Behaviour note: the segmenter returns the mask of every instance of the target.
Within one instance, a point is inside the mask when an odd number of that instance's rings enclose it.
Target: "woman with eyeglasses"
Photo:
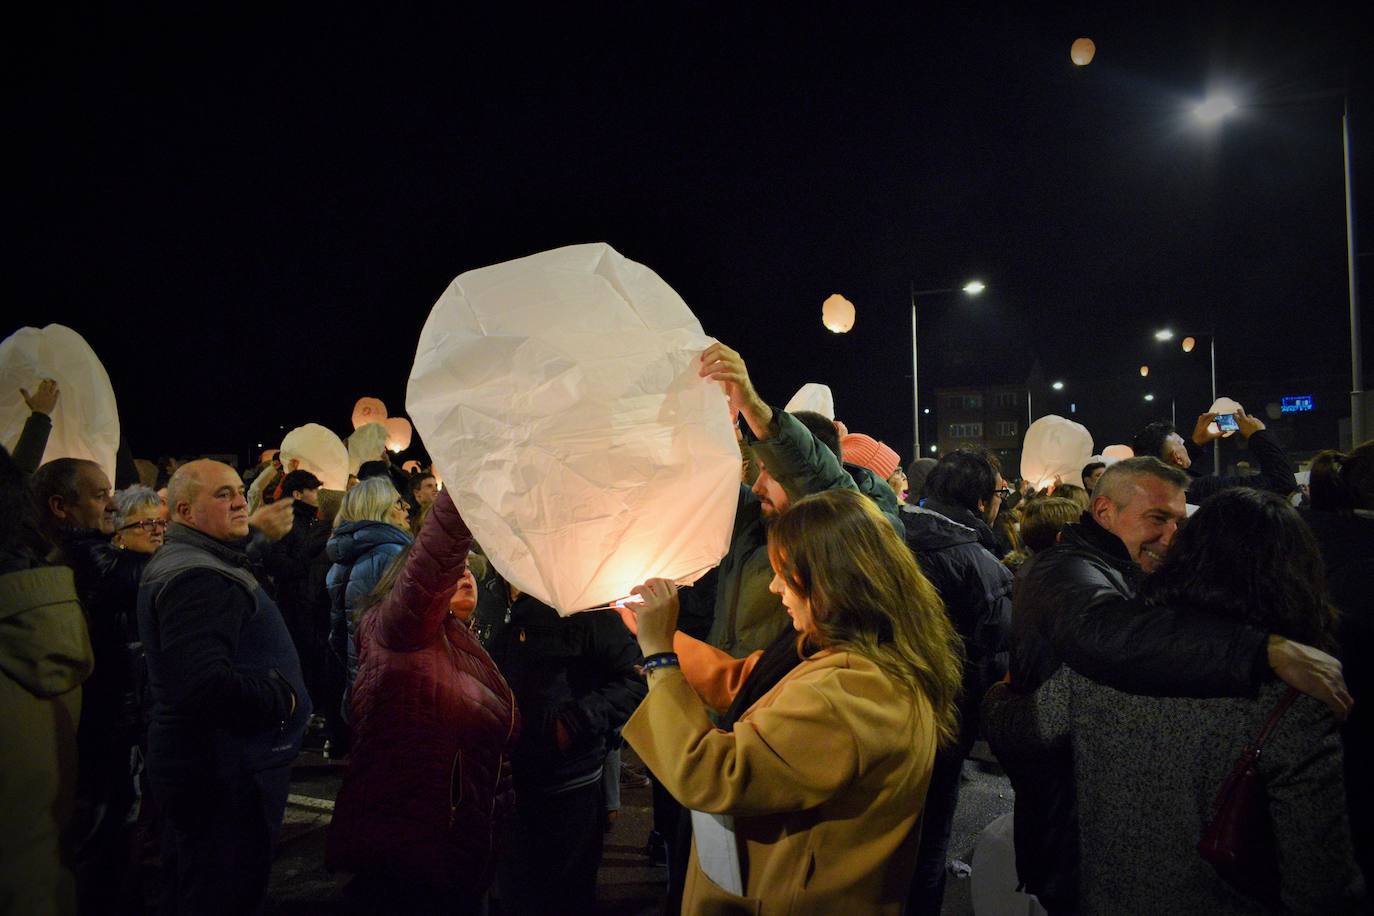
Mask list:
[[[155,491],[146,486],[136,485],[114,494],[116,509],[116,530],[110,542],[115,548],[150,555],[163,545],[168,524],[166,505]]]
[[[413,540],[409,527],[408,507],[386,477],[373,477],[361,481],[345,494],[325,553],[333,563],[325,578],[331,604],[329,644],[343,671],[342,700],[337,710],[344,726],[350,719],[351,688],[357,672],[356,626],[358,612],[365,597],[374,589],[389,565]],[[347,742],[346,729],[334,720],[331,700],[322,707],[331,723],[331,753],[343,754]]]

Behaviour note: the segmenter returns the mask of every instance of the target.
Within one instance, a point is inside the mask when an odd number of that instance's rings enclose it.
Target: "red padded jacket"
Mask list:
[[[357,633],[358,671],[352,694],[353,746],[329,831],[327,861],[331,868],[419,882],[476,896],[488,886],[493,870],[499,823],[513,800],[508,759],[518,737],[519,721],[512,694],[491,658],[468,629],[449,613],[449,602],[461,574],[473,538],[446,491],[434,504],[388,597],[364,615]]]

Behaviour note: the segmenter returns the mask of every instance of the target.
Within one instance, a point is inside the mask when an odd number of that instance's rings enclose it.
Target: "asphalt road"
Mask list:
[[[326,830],[342,776],[343,764],[304,753],[293,769],[292,792],[273,869],[271,887],[276,914],[345,914],[342,879],[323,867]],[[614,916],[647,916],[658,912],[667,869],[651,865],[644,849],[651,825],[650,789],[629,787],[622,789],[622,811],[607,836],[598,885],[599,911]],[[975,748],[975,759],[965,765],[965,777],[951,838],[950,857],[967,863],[978,833],[992,819],[1012,809],[1012,795],[1008,781],[990,761],[983,744]],[[951,873],[941,916],[972,916],[968,879]],[[636,763],[632,751],[626,748],[626,759]],[[499,913],[499,901],[493,901],[492,913]]]

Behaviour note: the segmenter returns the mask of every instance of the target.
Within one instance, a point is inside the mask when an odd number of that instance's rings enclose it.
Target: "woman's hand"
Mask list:
[[[651,579],[632,590],[632,594],[640,597],[643,603],[635,607],[637,638],[641,651],[645,657],[672,651],[679,607],[676,583],[665,579]]]

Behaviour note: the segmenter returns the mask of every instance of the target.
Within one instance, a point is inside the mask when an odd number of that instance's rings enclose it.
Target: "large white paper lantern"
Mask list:
[[[649,268],[625,258],[604,243],[571,246],[464,273],[454,280],[435,305],[422,332],[408,386],[406,408],[464,518],[497,570],[512,584],[565,614],[613,602],[650,577],[661,576],[687,584],[717,564],[728,546],[739,489],[739,455],[722,387],[699,377],[700,353],[712,342],[681,298]]]
[[[362,397],[355,404],[352,415],[352,423],[355,430],[372,423],[380,423],[386,420],[388,415],[385,405],[380,399],[372,397]]]
[[[818,413],[833,421],[835,417],[835,411],[832,393],[830,387],[819,383],[809,382],[804,384],[788,402],[784,408],[785,412],[792,413],[799,411],[808,411]]]
[[[1105,463],[1111,464],[1121,460],[1128,459],[1134,457],[1134,453],[1131,446],[1123,444],[1116,444],[1105,447],[1101,453]]]
[[[1056,476],[1069,483],[1079,483],[1083,466],[1088,463],[1093,453],[1093,440],[1085,426],[1056,415],[1048,415],[1035,420],[1028,428],[1022,445],[1021,476],[1037,490],[1050,485]]]
[[[347,440],[348,474],[356,476],[362,464],[369,461],[382,460],[385,456],[388,437],[388,431],[382,422],[373,422],[357,428]]]
[[[409,448],[412,440],[412,425],[405,417],[389,417],[383,423],[387,433],[386,448],[393,452],[401,452]]]
[[[845,333],[852,329],[855,321],[856,312],[853,304],[839,293],[830,295],[823,303],[822,312],[823,322],[827,329],[835,333]]]
[[[284,468],[291,470],[294,462],[297,469],[307,470],[316,475],[326,489],[342,491],[346,489],[349,466],[348,451],[339,437],[321,424],[309,423],[289,431],[281,443],[279,456]]]
[[[115,459],[120,437],[119,415],[112,386],[103,364],[80,334],[64,325],[52,324],[40,329],[25,326],[0,343],[0,440],[12,452],[31,413],[20,392],[21,387],[33,393],[42,378],[53,378],[59,385],[59,400],[51,416],[52,424],[42,462],[64,457],[89,460],[99,464],[111,482],[115,481]]]

